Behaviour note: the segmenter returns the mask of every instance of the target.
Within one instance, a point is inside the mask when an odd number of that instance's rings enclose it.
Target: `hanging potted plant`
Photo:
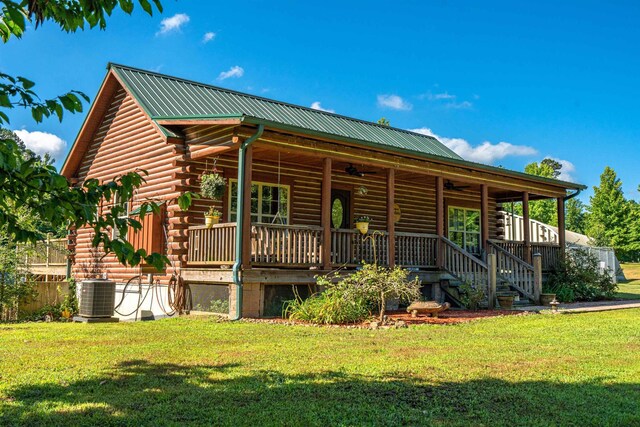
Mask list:
[[[214,171],[210,173],[205,173],[201,176],[200,193],[203,197],[215,200],[221,200],[224,194],[226,186],[226,179],[221,175],[214,169]]]
[[[355,219],[355,225],[358,230],[363,234],[367,234],[369,226],[371,219],[370,217],[365,215],[366,216],[360,216]]]
[[[221,216],[221,212],[214,208],[215,207],[210,207],[209,211],[205,214],[205,224],[207,228],[211,228],[214,224],[218,224],[220,221]]]

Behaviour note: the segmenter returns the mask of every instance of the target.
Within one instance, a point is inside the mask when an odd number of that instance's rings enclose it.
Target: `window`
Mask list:
[[[251,191],[251,221],[254,223],[266,223],[289,224],[289,208],[290,186],[259,182],[252,182]],[[229,217],[231,222],[237,221],[237,199],[238,189],[237,180],[230,180],[229,201]]]
[[[480,221],[480,211],[476,209],[471,209],[455,207],[449,207],[448,212],[448,229],[449,239],[472,254],[480,254],[481,250]]]
[[[123,212],[120,212],[117,217],[119,219],[127,219],[130,215],[130,209],[131,205],[130,201],[125,201],[121,200],[121,197],[117,191],[113,197],[114,203],[113,201],[112,207],[118,206],[124,209]],[[120,235],[118,229],[114,227],[112,230],[112,240],[118,238]]]

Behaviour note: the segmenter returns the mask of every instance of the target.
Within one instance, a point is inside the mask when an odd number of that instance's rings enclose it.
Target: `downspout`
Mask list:
[[[576,192],[567,196],[563,197],[563,199],[565,202],[579,195],[582,191],[582,189],[576,189]]]
[[[260,124],[255,134],[249,138],[240,145],[238,156],[237,197],[237,205],[235,245],[235,261],[232,268],[233,281],[235,286],[236,305],[235,316],[230,320],[239,320],[242,316],[243,288],[240,272],[242,260],[242,249],[243,251],[242,239],[244,232],[243,228],[244,222],[244,197],[246,150],[251,144],[261,137],[264,130],[264,125]]]

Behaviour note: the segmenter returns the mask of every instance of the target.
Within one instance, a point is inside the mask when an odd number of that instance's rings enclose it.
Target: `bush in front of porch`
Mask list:
[[[377,265],[364,263],[361,269],[346,277],[336,281],[338,273],[317,277],[317,284],[324,290],[304,300],[297,296],[295,300],[289,301],[285,307],[284,314],[288,319],[309,321],[315,323],[330,324],[353,323],[360,322],[371,316],[373,312],[377,312],[380,322],[384,317],[387,302],[393,300],[409,303],[420,298],[420,283],[418,279],[408,280],[410,272],[399,267],[388,268]]]
[[[572,249],[566,257],[550,275],[545,286],[544,292],[556,294],[557,299],[562,302],[587,301],[594,301],[614,298],[617,287],[608,272],[600,268],[599,261],[595,256],[585,250],[579,249]]]

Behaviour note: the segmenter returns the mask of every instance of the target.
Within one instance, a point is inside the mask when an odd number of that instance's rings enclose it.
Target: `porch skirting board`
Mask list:
[[[251,269],[242,272],[243,282],[250,283],[277,284],[306,284],[315,283],[315,276],[331,273],[335,270],[319,270],[269,269]],[[186,283],[209,283],[216,284],[233,283],[231,270],[204,268],[189,268],[181,270],[181,275]],[[417,275],[422,282],[429,283],[434,283],[452,278],[448,273],[437,271],[421,271],[413,273],[411,277]],[[343,270],[338,277],[347,276],[355,270]]]
[[[251,269],[243,272],[243,317],[256,318],[274,315],[269,313],[268,307],[270,303],[267,290],[274,287],[316,285],[315,275],[330,273],[330,271],[318,270],[291,270]],[[215,269],[182,269],[182,275],[187,284],[218,285],[224,285],[229,287],[229,313],[232,317],[236,314],[234,310],[236,306],[236,292],[231,279],[230,271]],[[440,272],[415,272],[427,290],[427,298],[439,301],[444,297],[440,287],[440,280],[449,279],[450,275]],[[343,271],[340,276],[346,276],[354,271]]]

